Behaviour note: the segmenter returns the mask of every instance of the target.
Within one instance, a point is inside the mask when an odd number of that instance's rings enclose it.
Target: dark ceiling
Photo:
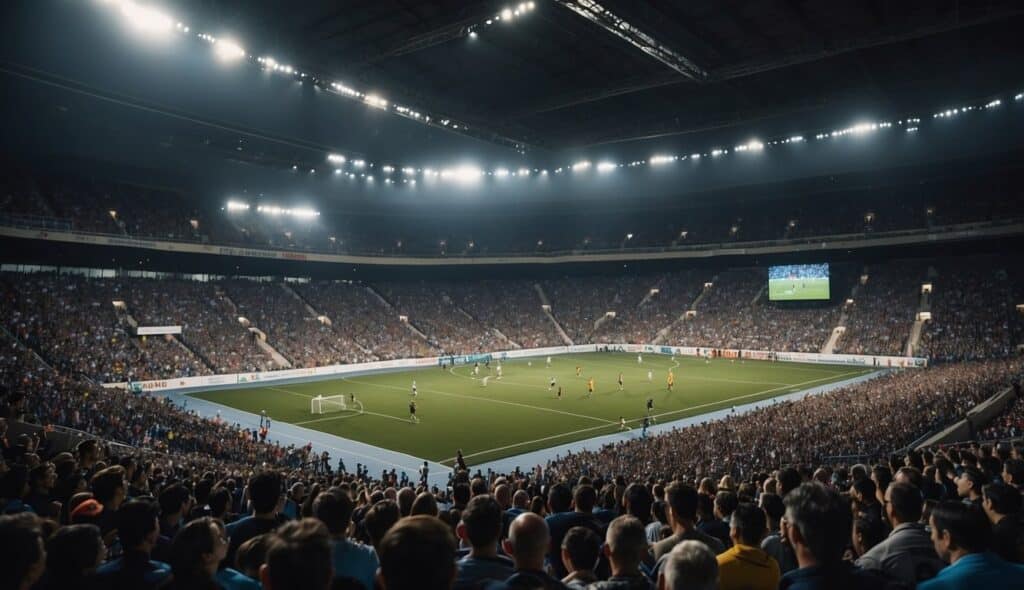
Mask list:
[[[467,28],[517,3],[392,0],[273,2],[249,0],[182,0],[172,4],[197,19],[239,31],[307,67],[381,91],[392,98],[454,115],[476,127],[535,146],[558,149],[672,136],[754,120],[769,124],[772,119],[793,116],[825,125],[842,109],[868,107],[898,114],[1008,90],[1021,82],[1024,47],[1019,33],[1024,27],[1024,5],[1015,0],[962,1],[768,0],[750,2],[703,0],[644,2],[633,0],[600,0],[600,5],[692,65],[696,73],[682,73],[569,8],[592,3],[582,0],[538,0],[535,9],[509,23],[485,27],[476,39],[465,36]]]

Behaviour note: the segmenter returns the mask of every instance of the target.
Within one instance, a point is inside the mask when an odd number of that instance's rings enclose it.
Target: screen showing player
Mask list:
[[[775,266],[769,267],[769,300],[774,301],[823,300],[830,300],[830,289],[829,266],[826,262],[822,264],[810,264]]]

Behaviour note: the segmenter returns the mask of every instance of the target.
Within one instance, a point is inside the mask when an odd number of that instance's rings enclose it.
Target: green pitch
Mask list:
[[[640,428],[647,398],[653,397],[659,423],[777,396],[868,373],[872,368],[716,359],[709,363],[692,358],[645,355],[640,365],[634,353],[591,353],[553,356],[551,368],[546,367],[544,357],[503,362],[503,378],[497,379],[493,360],[487,386],[472,375],[472,365],[446,370],[437,367],[323,381],[201,392],[192,396],[257,414],[263,409],[274,419],[450,465],[459,447],[471,465],[618,431],[620,415],[631,428]],[[354,393],[363,406],[363,413],[345,412],[311,415],[311,397]],[[413,379],[417,384],[418,425],[410,422],[408,410]],[[548,388],[551,376],[564,389],[561,400]],[[667,391],[666,380],[670,367],[675,373],[674,391]],[[587,398],[587,378],[594,377],[595,395]],[[625,384],[621,392],[617,383],[620,371]],[[576,377],[576,366],[582,367],[582,377]],[[481,377],[489,372],[481,365]]]
[[[769,299],[773,301],[800,300],[826,300],[830,298],[830,287],[829,278],[818,278],[814,279],[775,279],[769,280]]]

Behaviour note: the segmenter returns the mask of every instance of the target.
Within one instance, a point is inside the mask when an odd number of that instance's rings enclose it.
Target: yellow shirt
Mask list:
[[[777,590],[781,576],[778,563],[766,553],[759,548],[743,545],[735,545],[716,557],[719,568],[719,590]]]

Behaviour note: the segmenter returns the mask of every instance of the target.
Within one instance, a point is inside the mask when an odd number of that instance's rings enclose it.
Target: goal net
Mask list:
[[[345,395],[335,395],[331,396],[317,396],[311,399],[311,414],[322,414],[334,412],[348,411],[350,408]]]

